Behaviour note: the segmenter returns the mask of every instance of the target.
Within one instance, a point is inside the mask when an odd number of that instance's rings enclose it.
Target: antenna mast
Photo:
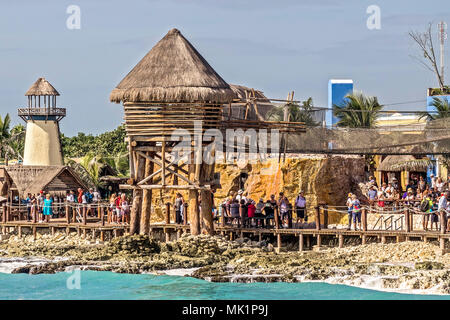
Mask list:
[[[441,21],[438,25],[439,30],[440,46],[440,58],[441,72],[442,82],[445,86],[444,75],[444,42],[447,38],[447,34],[446,32],[447,28],[447,24],[443,21]]]

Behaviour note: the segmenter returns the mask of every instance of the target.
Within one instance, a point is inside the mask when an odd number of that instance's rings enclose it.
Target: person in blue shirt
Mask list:
[[[51,199],[50,194],[47,194],[45,200],[44,198],[43,214],[45,217],[46,222],[50,222],[50,218],[53,214],[52,206],[53,202],[52,197]]]

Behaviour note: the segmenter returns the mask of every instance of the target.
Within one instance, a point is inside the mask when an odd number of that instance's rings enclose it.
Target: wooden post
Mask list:
[[[7,209],[6,204],[3,204],[2,209],[2,222],[5,223],[6,223],[7,219]]]
[[[367,231],[367,212],[366,208],[363,208],[362,211],[362,229],[363,231]]]
[[[317,247],[321,247],[321,235],[319,234],[317,234]]]
[[[441,254],[445,254],[446,253],[445,246],[445,238],[440,237],[442,238],[438,239],[440,240],[440,246]]]
[[[92,240],[95,241],[96,239],[96,234],[95,229],[92,229]]]
[[[142,206],[142,200],[143,190],[139,188],[133,190],[133,203],[130,216],[130,234],[132,235],[136,234],[140,232],[140,224],[141,220],[140,218]],[[136,181],[140,181],[144,178],[145,170],[145,163],[146,159],[140,155],[136,155],[137,159],[136,158],[137,163],[136,168]]]
[[[277,229],[279,229],[279,221],[278,206],[276,206],[274,211],[274,215],[275,227]]]
[[[344,238],[343,234],[339,234],[338,238],[339,240],[339,248],[343,248],[344,244]]]
[[[99,209],[100,211],[100,216],[101,226],[105,226],[104,211],[104,209],[101,205]]]
[[[312,248],[311,247],[310,235],[307,235],[306,238],[306,245],[308,248]]]
[[[33,240],[35,241],[37,237],[37,229],[34,225],[32,229],[33,236]]]
[[[188,217],[187,206],[183,205],[182,209],[183,211],[183,224],[186,225],[187,225],[188,221]]]
[[[181,236],[181,229],[179,229],[177,230],[176,239],[179,240]]]
[[[20,226],[18,226],[18,237],[21,238],[22,236],[22,227]]]
[[[320,221],[320,207],[318,206],[315,207],[316,213],[316,218],[315,216],[316,222],[316,230],[321,230]]]
[[[7,209],[6,220],[8,223],[10,220],[11,215],[11,211],[12,201]]]
[[[165,223],[168,224],[170,224],[170,203],[166,203],[165,219]]]
[[[440,232],[441,234],[445,234],[446,232],[445,213],[446,212],[442,211],[440,213],[440,224],[441,228]]]
[[[85,225],[87,224],[87,211],[85,206],[83,206],[83,212],[82,210],[83,215],[83,219],[82,224]]]
[[[51,233],[53,237],[55,233],[55,227],[52,226],[51,229]]]
[[[410,223],[410,213],[408,208],[406,206],[404,209],[405,225],[405,230],[408,234],[411,230]]]
[[[324,229],[328,229],[328,205],[324,205],[323,207],[324,223]]]
[[[142,208],[141,212],[140,233],[143,234],[148,234],[150,227],[151,212],[152,194],[152,190],[145,189],[143,192]],[[145,178],[153,174],[154,168],[154,163],[148,159],[145,159]],[[147,156],[154,158],[154,152],[150,152]],[[146,183],[150,184],[154,183],[153,182],[153,177]]]
[[[71,224],[70,223],[69,207],[68,202],[65,203],[65,208],[66,222],[67,224]]]
[[[363,246],[365,243],[366,245],[366,235],[363,234],[361,237],[362,241]]]
[[[222,211],[222,215],[220,217],[220,225],[223,227],[225,227],[225,213],[223,209]]]
[[[103,243],[104,239],[104,232],[102,229],[100,232],[100,239]]]
[[[386,236],[382,235],[384,236],[381,236],[381,243],[384,244],[386,243]]]
[[[66,236],[68,236],[70,232],[70,228],[68,227],[66,227]]]
[[[278,233],[277,236],[277,246],[278,252],[280,252],[281,246],[281,234]]]
[[[299,252],[302,252],[304,249],[304,239],[302,234],[300,232],[299,237]]]

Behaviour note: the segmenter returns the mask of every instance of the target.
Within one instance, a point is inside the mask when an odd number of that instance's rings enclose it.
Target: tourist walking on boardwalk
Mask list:
[[[371,184],[368,191],[367,197],[369,201],[369,206],[373,207],[378,199],[377,194],[378,196],[378,193],[373,184]]]
[[[348,230],[351,230],[352,221],[353,211],[353,207],[352,203],[353,199],[352,198],[353,194],[351,193],[349,193],[348,196],[346,203],[346,205],[348,209],[347,211],[348,215]]]
[[[305,217],[306,203],[306,199],[304,196],[303,190],[302,192],[301,190],[295,200],[295,204],[294,202],[297,218],[296,216],[297,221],[296,222],[298,223],[303,224],[303,222]]]
[[[423,230],[426,231],[428,230],[428,224],[430,217],[431,212],[432,210],[433,202],[431,196],[425,191],[423,194],[423,199],[420,204],[420,210],[423,214]]]
[[[45,217],[45,221],[48,222],[50,221],[50,218],[53,214],[52,203],[53,205],[53,200],[50,195],[51,194],[46,194],[46,196],[44,202],[43,210],[43,214]]]
[[[433,231],[433,225],[435,225],[435,228],[437,232],[439,229],[439,224],[438,226],[439,218],[438,216],[439,212],[439,208],[437,199],[433,198],[432,203],[433,203],[432,207],[430,221],[431,219],[431,231]]]
[[[174,206],[176,222],[178,224],[182,224],[184,219],[183,218],[182,214],[183,210],[184,200],[181,194],[182,193],[178,193],[177,192],[176,197],[173,207]]]
[[[75,202],[75,198],[74,193],[71,189],[70,191],[67,191],[66,196],[66,201],[70,204],[74,203]]]
[[[242,222],[242,226],[244,227],[248,227],[249,226],[248,211],[248,205],[244,199],[241,199],[240,202],[240,217]]]
[[[233,199],[231,204],[230,207],[231,216],[232,220],[231,219],[231,224],[235,223],[237,221],[238,226],[240,226],[240,205],[237,199]]]
[[[277,204],[279,208],[282,227],[286,227],[285,228],[288,226],[290,217],[289,216],[289,202],[287,198],[282,191],[281,193],[280,191],[280,196]]]
[[[265,205],[263,198],[260,198],[258,203],[256,205],[255,215],[258,219],[256,220],[258,221],[257,226],[265,227],[264,226],[264,217],[263,212]]]
[[[129,206],[127,198],[125,194],[124,193],[121,195],[121,199],[120,203],[121,207],[121,212],[122,224],[128,224],[129,222]]]
[[[77,201],[79,204],[83,203],[83,198],[82,200],[83,194],[83,189],[79,188],[78,189]]]
[[[39,222],[43,222],[44,218],[43,214],[44,200],[45,198],[42,190],[41,190],[38,196],[37,200],[38,208],[39,218]]]
[[[112,193],[109,200],[109,208],[107,218],[107,223],[110,224],[116,221],[115,216],[115,208],[116,194],[114,193]]]
[[[355,229],[356,230],[361,230],[361,206],[360,202],[355,194],[353,194],[352,197],[352,216]]]
[[[438,204],[438,214],[442,216],[447,220],[445,224],[446,226],[446,231],[449,232],[450,230],[450,218],[449,220],[450,213],[448,209],[449,207],[448,196],[449,198],[449,192],[447,191],[444,193],[442,193],[439,199]],[[443,215],[440,214],[443,213]]]
[[[254,220],[256,211],[256,205],[255,201],[251,200],[249,200],[249,202],[247,206],[248,221],[249,221],[248,225],[251,226],[252,226],[252,221]]]

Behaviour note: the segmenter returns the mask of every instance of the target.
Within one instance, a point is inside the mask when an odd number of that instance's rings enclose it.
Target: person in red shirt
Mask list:
[[[81,188],[78,188],[78,192],[77,201],[78,203],[82,203],[82,199],[83,191]]]
[[[251,200],[247,207],[248,220],[249,219],[250,219],[249,224],[251,224],[253,223],[253,219],[255,216],[256,208],[255,203],[256,205],[255,201]]]

